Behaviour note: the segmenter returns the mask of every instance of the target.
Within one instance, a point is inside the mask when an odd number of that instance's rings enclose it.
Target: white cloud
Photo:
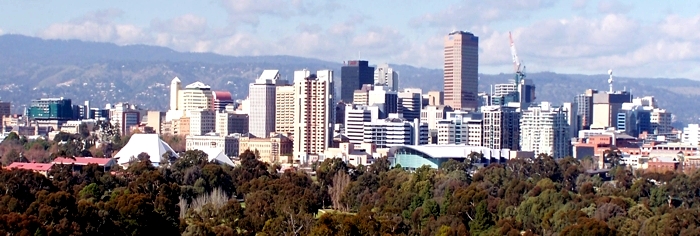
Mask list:
[[[4,34],[4,32],[0,27],[0,35]]]
[[[87,14],[79,18],[74,19],[64,23],[56,23],[49,26],[45,29],[39,32],[38,35],[45,38],[60,39],[77,39],[89,41],[112,42],[119,44],[128,44],[144,42],[148,36],[144,30],[136,26],[128,24],[119,24],[111,23],[114,19],[124,14],[120,9],[107,9],[87,13]]]

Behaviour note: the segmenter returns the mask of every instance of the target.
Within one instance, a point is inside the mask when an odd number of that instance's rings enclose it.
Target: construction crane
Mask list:
[[[519,84],[521,80],[525,78],[525,66],[522,66],[522,71],[521,68],[521,62],[518,57],[514,42],[512,38],[512,36],[511,32],[509,32],[510,46],[514,68],[514,72],[516,73],[516,77],[515,79],[517,84]]]

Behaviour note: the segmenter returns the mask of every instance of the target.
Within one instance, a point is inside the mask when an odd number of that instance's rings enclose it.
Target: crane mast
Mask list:
[[[515,74],[516,72],[516,83],[518,83],[519,84],[521,80],[525,77],[524,66],[523,66],[521,71],[521,62],[517,55],[517,53],[514,42],[512,38],[512,35],[510,31],[509,33],[510,47],[513,62],[514,70]]]

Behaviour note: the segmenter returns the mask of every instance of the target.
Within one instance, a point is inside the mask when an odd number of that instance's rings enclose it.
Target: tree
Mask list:
[[[469,228],[471,232],[481,232],[486,230],[493,225],[491,214],[487,209],[486,201],[482,201],[477,205],[475,215],[473,220],[469,222]]]
[[[333,178],[333,186],[328,186],[328,191],[331,198],[334,209],[344,211],[348,211],[348,207],[347,204],[342,204],[341,201],[346,189],[350,183],[350,178],[348,174],[344,172],[337,172]]]

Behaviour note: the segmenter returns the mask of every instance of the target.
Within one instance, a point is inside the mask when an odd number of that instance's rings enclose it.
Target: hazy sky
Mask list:
[[[550,71],[565,73],[604,74],[612,67],[617,75],[626,76],[700,78],[700,2],[693,1],[539,0],[443,0],[439,1],[411,0],[356,0],[352,1],[266,0],[126,0],[116,1],[70,0],[53,1],[43,0],[0,0],[0,34],[14,33],[55,39],[76,39],[124,44],[143,44],[165,46],[181,51],[212,52],[229,55],[296,55],[340,62],[360,57],[374,63],[387,62],[433,68],[442,68],[443,37],[452,30],[467,30],[480,37],[480,73],[513,72],[507,32],[512,31],[519,55],[529,72]]]

